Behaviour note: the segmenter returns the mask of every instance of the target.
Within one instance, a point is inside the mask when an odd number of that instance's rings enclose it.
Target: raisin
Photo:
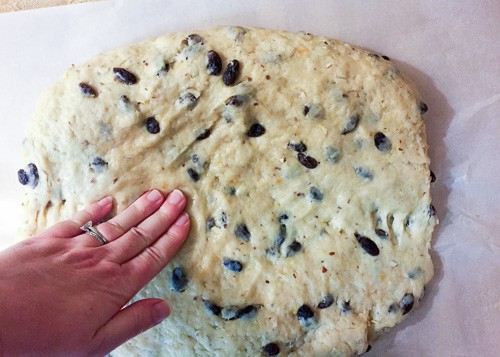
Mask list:
[[[259,137],[263,135],[266,131],[265,127],[258,123],[256,123],[252,125],[248,131],[247,134],[248,137]]]
[[[380,252],[378,247],[374,241],[369,238],[355,232],[355,236],[358,242],[363,249],[369,254],[373,256],[378,256]]]
[[[229,270],[235,272],[241,272],[243,268],[243,267],[242,263],[236,260],[228,259],[229,258],[224,258],[223,261],[223,265]]]
[[[160,125],[158,121],[153,117],[150,117],[146,119],[146,128],[148,132],[152,134],[156,134],[160,132]]]
[[[300,152],[298,153],[302,153],[306,151],[307,151],[307,146],[301,141],[299,142],[290,142],[288,143],[288,147],[295,151]]]
[[[196,164],[197,163],[201,162],[200,161],[200,159],[198,155],[197,154],[193,154],[191,157],[191,161]]]
[[[277,236],[274,242],[274,246],[278,251],[285,240],[287,232],[287,228],[285,224],[280,224],[279,231]]]
[[[430,170],[430,178],[431,178],[430,182],[432,183],[436,181],[436,177],[432,170]]]
[[[413,309],[414,301],[414,296],[412,293],[408,293],[404,295],[399,305],[402,311],[403,316],[404,315],[411,311],[412,307]]]
[[[298,252],[302,250],[302,245],[301,243],[297,241],[293,241],[289,246],[287,252],[286,257],[291,257],[295,255]]]
[[[221,72],[222,66],[222,61],[218,53],[212,50],[208,52],[207,57],[207,63],[206,67],[210,75],[217,75]]]
[[[115,77],[121,82],[125,84],[130,85],[134,84],[138,81],[137,80],[136,76],[130,72],[122,68],[117,68],[116,66],[113,70]]]
[[[264,356],[275,356],[279,354],[280,353],[280,349],[278,345],[276,343],[272,342],[265,345],[262,349]]]
[[[328,162],[332,164],[335,164],[339,162],[341,157],[341,153],[339,148],[333,146],[329,146],[325,148],[324,153],[325,151],[325,156]]]
[[[393,304],[390,305],[387,311],[389,312],[387,313],[393,313],[397,312],[397,311],[399,308],[398,304],[393,303]]]
[[[196,34],[191,34],[187,36],[186,41],[188,46],[191,46],[195,44],[200,43],[203,45],[203,39],[200,35]]]
[[[32,187],[35,188],[38,184],[39,178],[38,169],[36,165],[32,163],[29,163],[27,167],[27,172],[29,177],[29,181]]]
[[[312,200],[317,201],[322,201],[324,196],[322,192],[317,188],[315,187],[311,187],[309,196]]]
[[[305,117],[308,113],[310,109],[308,106],[305,106],[303,112],[303,113]]]
[[[234,59],[235,60],[230,61],[227,66],[226,69],[223,74],[223,82],[228,86],[234,84],[239,74],[239,68],[240,66],[239,61]]]
[[[245,101],[245,97],[241,95],[234,95],[230,97],[225,101],[226,106],[227,105],[231,105],[233,106],[240,107]]]
[[[420,113],[423,114],[427,112],[428,110],[428,106],[422,101],[420,101],[418,105],[420,110]]]
[[[284,222],[282,221],[285,221],[289,219],[288,215],[286,214],[281,214],[278,218],[279,222],[282,223]]]
[[[368,169],[357,166],[358,167],[354,167],[354,170],[356,174],[357,175],[361,178],[365,179],[365,180],[369,181],[373,180],[373,173],[369,170]]]
[[[164,64],[157,73],[157,76],[163,75],[169,72],[170,68],[170,64],[168,62],[164,62]]]
[[[250,231],[249,231],[247,226],[243,223],[241,223],[237,225],[235,231],[235,235],[240,239],[247,242],[250,241],[251,235]]]
[[[372,346],[370,345],[368,345],[366,350],[365,353],[370,351],[372,348]]]
[[[213,217],[209,217],[206,223],[206,230],[211,230],[215,225],[216,227],[215,219]]]
[[[232,186],[227,186],[229,187],[225,187],[224,190],[225,193],[230,196],[235,196],[236,194],[236,188]]]
[[[376,227],[375,232],[377,235],[378,236],[383,239],[387,239],[388,237],[388,233],[385,231],[379,228],[377,228]]]
[[[324,309],[330,307],[334,302],[334,297],[330,294],[328,294],[323,297],[323,298],[319,303],[317,307],[320,309]]]
[[[358,114],[355,114],[350,116],[344,126],[341,130],[340,133],[343,135],[345,135],[353,131],[357,126],[360,118]]]
[[[192,93],[188,92],[184,92],[177,100],[177,103],[182,106],[189,110],[193,110],[196,106],[198,102],[198,98]]]
[[[387,56],[383,55],[381,56],[384,60],[389,61],[390,61],[390,58]]]
[[[253,305],[249,305],[239,310],[237,314],[237,318],[254,318],[257,312],[257,308]]]
[[[382,152],[388,152],[391,150],[392,146],[391,141],[381,132],[377,132],[374,136],[374,142],[377,149]]]
[[[223,228],[227,228],[228,221],[228,217],[226,213],[223,210],[220,215],[220,222]]]
[[[205,129],[196,137],[196,140],[200,141],[205,139],[209,137],[211,133],[211,129],[209,128]]]
[[[191,168],[188,168],[187,171],[188,174],[191,179],[195,182],[197,182],[200,178],[200,176],[198,172]]]
[[[95,157],[91,163],[90,165],[92,168],[96,173],[100,173],[104,172],[105,168],[108,166],[108,162],[107,162],[103,159],[100,157]]]
[[[97,91],[90,85],[86,83],[79,83],[79,86],[82,94],[87,97],[94,97],[94,98],[98,96]]]
[[[342,305],[341,310],[341,312],[345,314],[349,313],[352,309],[350,305],[350,302],[349,301],[345,301]]]
[[[221,314],[221,308],[217,305],[209,301],[205,300],[204,299],[204,303],[205,307],[215,315],[217,315],[217,316]]]
[[[313,157],[304,155],[304,154],[299,152],[297,157],[299,162],[304,166],[307,168],[312,169],[316,168],[318,166],[319,162],[315,159]]]
[[[380,58],[380,56],[378,54],[374,53],[369,53],[368,56],[375,58]]]
[[[314,313],[311,308],[307,305],[304,304],[298,309],[296,314],[300,324],[305,327],[309,327],[313,325],[316,322],[314,317]]]
[[[171,288],[177,292],[181,292],[185,291],[185,288],[188,282],[188,280],[184,271],[181,267],[175,267],[172,272],[171,275]]]
[[[435,208],[432,204],[429,206],[428,213],[429,217],[431,217],[436,216],[436,212]]]
[[[23,185],[27,185],[29,182],[29,178],[27,173],[24,169],[20,169],[17,173],[18,174],[18,178],[19,182]]]

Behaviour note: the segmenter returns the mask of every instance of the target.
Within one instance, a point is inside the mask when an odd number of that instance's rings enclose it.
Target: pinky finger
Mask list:
[[[74,237],[83,233],[79,228],[89,221],[91,221],[95,224],[105,218],[111,210],[113,206],[112,196],[107,196],[93,203],[83,210],[76,213],[74,217],[68,220],[61,222],[50,227],[39,235],[39,237],[66,238]]]

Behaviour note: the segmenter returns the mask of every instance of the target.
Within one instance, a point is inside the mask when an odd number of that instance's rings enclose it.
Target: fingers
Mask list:
[[[135,288],[139,290],[158,274],[170,261],[182,245],[188,235],[190,226],[190,220],[188,214],[183,212],[177,219],[173,225],[153,244],[144,249],[141,253],[122,265],[127,270],[129,275],[134,277]]]
[[[59,223],[49,228],[39,235],[41,237],[67,238],[74,237],[83,233],[79,228],[89,221],[97,222],[105,218],[111,210],[113,206],[112,196],[107,196],[92,204],[83,210],[77,213],[73,218]]]
[[[121,310],[108,321],[98,332],[95,337],[98,348],[91,355],[105,355],[123,343],[150,328],[158,324],[170,315],[170,309],[166,301],[159,299],[145,299],[136,302]]]
[[[110,242],[120,237],[148,217],[160,207],[164,200],[162,193],[155,189],[145,193],[132,204],[123,211],[108,221],[97,226],[97,228],[102,235]]]
[[[109,251],[108,255],[110,260],[121,264],[131,259],[140,253],[152,244],[171,227],[186,206],[186,199],[180,190],[174,190],[168,196],[159,209],[143,221],[137,226],[131,229],[121,237],[106,247]]]

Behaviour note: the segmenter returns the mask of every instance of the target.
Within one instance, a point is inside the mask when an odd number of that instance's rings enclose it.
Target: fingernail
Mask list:
[[[112,198],[111,196],[107,196],[103,198],[98,201],[98,206],[105,206],[112,202]]]
[[[170,193],[167,198],[167,200],[170,204],[174,205],[178,205],[181,201],[183,197],[183,196],[182,192],[176,189]]]
[[[184,212],[181,216],[179,216],[175,223],[175,225],[179,226],[183,226],[184,225],[189,221],[189,217],[187,213]]]
[[[153,321],[157,324],[158,324],[164,320],[169,314],[169,308],[166,302],[165,301],[161,301],[153,305],[152,311],[152,315]]]
[[[151,202],[155,202],[161,199],[162,198],[162,194],[157,190],[155,189],[153,190],[147,194],[146,198]]]

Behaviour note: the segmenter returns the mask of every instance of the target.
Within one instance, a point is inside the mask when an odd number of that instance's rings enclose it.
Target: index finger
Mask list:
[[[174,224],[157,240],[151,245],[146,248],[139,254],[122,265],[133,279],[137,292],[158,274],[160,273],[171,260],[180,248],[188,236],[190,225],[190,220],[187,213],[184,213],[179,216]]]

